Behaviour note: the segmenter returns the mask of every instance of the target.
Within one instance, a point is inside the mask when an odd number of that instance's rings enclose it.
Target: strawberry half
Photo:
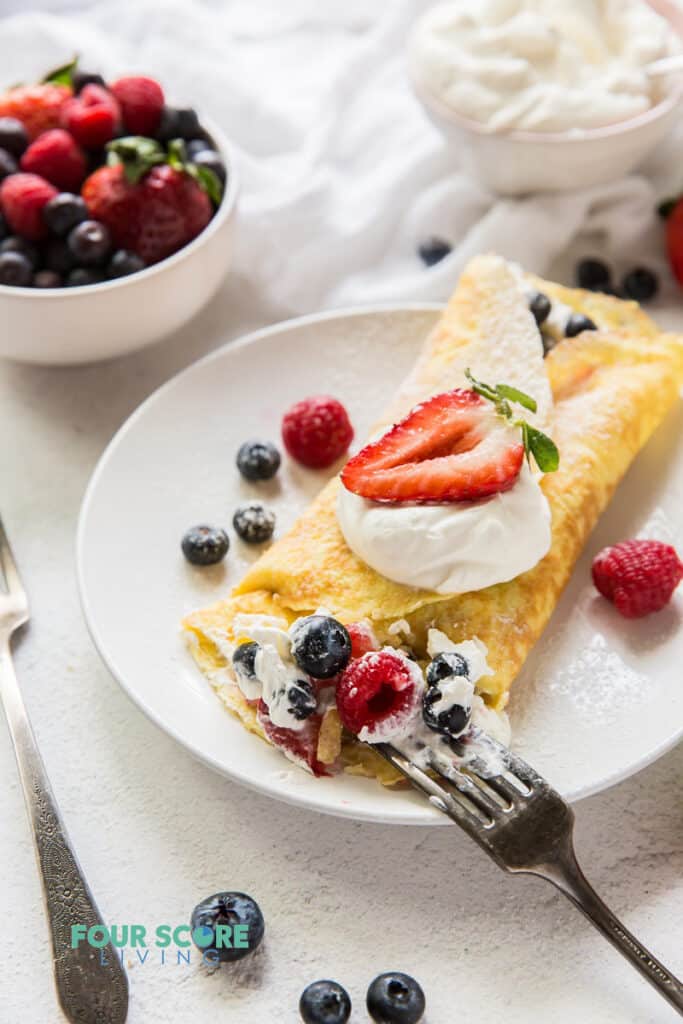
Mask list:
[[[389,503],[406,502],[424,503],[435,502],[473,501],[510,489],[518,477],[524,457],[524,447],[520,435],[497,414],[491,404],[471,390],[456,389],[438,395],[415,407],[405,418],[378,440],[368,445],[348,462],[341,475],[342,482],[348,490],[370,500]]]
[[[282,750],[288,758],[318,776],[329,775],[327,766],[317,759],[318,743],[322,721],[322,716],[318,714],[311,715],[305,722],[303,728],[295,730],[283,728],[274,725],[269,716],[268,707],[263,700],[259,700],[257,711],[257,720],[262,727],[269,742]]]

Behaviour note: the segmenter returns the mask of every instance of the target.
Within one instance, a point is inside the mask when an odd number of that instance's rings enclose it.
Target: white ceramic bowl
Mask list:
[[[492,133],[482,125],[458,114],[426,86],[413,62],[409,60],[409,71],[414,90],[430,118],[447,140],[455,146],[467,172],[487,188],[499,194],[515,196],[535,192],[553,192],[583,188],[613,181],[637,167],[672,129],[679,116],[683,85],[680,81],[663,100],[642,114],[616,124],[580,132],[555,133],[519,131]],[[672,27],[678,32],[680,25],[671,18]]]
[[[217,290],[231,262],[234,230],[234,217],[238,187],[235,165],[227,140],[219,128],[204,118],[205,125],[224,161],[228,172],[227,187],[221,203],[209,224],[192,242],[168,258],[136,274],[99,284],[79,287],[41,290],[0,285],[0,356],[34,364],[61,365],[95,362],[128,353],[152,343],[181,326],[197,313]]]

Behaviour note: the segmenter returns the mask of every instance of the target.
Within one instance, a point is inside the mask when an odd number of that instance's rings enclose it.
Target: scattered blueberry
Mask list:
[[[367,1009],[375,1024],[416,1024],[422,1019],[425,1008],[425,998],[421,986],[411,976],[398,972],[390,972],[378,976],[369,987],[366,1001]]]
[[[289,704],[288,713],[292,715],[297,721],[303,721],[312,715],[317,709],[317,697],[312,684],[308,679],[297,679],[296,682],[288,686],[287,691],[287,699]]]
[[[77,267],[70,271],[65,282],[67,287],[77,287],[101,283],[105,280],[102,271],[89,267]]]
[[[263,543],[271,539],[275,528],[275,516],[273,512],[261,504],[254,502],[239,507],[233,517],[233,527],[240,538],[247,543],[254,544]]]
[[[52,232],[60,236],[65,236],[78,224],[88,219],[89,215],[86,203],[80,196],[67,192],[61,192],[54,197],[43,207],[43,218]]]
[[[6,149],[0,148],[0,180],[18,171],[18,165],[14,156]]]
[[[541,326],[547,319],[551,311],[552,305],[550,300],[545,293],[538,291],[533,294],[529,301],[529,308],[536,321],[537,326]]]
[[[467,677],[469,672],[469,666],[467,660],[460,654],[456,652],[444,652],[437,654],[427,667],[426,676],[426,681],[429,686],[435,685],[441,680],[450,676],[463,676]]]
[[[460,735],[466,727],[471,716],[471,709],[462,705],[455,703],[436,714],[432,706],[442,699],[442,692],[437,685],[431,685],[426,691],[423,698],[423,718],[426,725],[434,731],[443,733],[454,738]]]
[[[25,257],[31,265],[32,269],[36,269],[40,262],[40,256],[39,251],[36,245],[19,236],[11,236],[0,242],[0,253],[11,252],[18,253]]]
[[[265,927],[263,915],[257,903],[252,897],[240,892],[223,892],[209,897],[196,906],[192,912],[190,925],[193,931],[193,940],[197,946],[205,952],[212,951],[220,962],[232,962],[240,960],[254,952],[263,939]],[[242,948],[226,947],[217,941],[216,928],[220,925],[233,929],[236,925],[246,926],[245,938],[247,944]],[[203,929],[208,943],[198,941],[194,934],[197,929]]]
[[[236,675],[240,678],[246,681],[252,681],[256,679],[255,670],[255,659],[259,649],[259,644],[255,642],[249,641],[238,645],[235,649],[232,656],[232,662]]]
[[[205,148],[195,154],[192,158],[192,162],[201,167],[206,167],[212,171],[217,176],[221,183],[225,184],[227,175],[225,165],[219,154],[215,151]]]
[[[195,111],[191,108],[175,108],[167,106],[163,109],[157,134],[157,138],[162,141],[169,141],[179,137],[185,140],[194,140],[202,135],[202,129]]]
[[[15,158],[19,158],[27,147],[29,143],[28,135],[21,121],[12,117],[0,117],[0,147],[12,154]]]
[[[107,269],[107,276],[110,278],[117,278],[141,271],[145,268],[145,263],[137,254],[127,250],[121,249],[114,252],[109,262]]]
[[[106,82],[101,74],[84,71],[77,69],[73,72],[72,79],[72,85],[74,93],[77,94],[87,85],[97,85],[102,87],[106,87]]]
[[[449,255],[452,250],[451,245],[446,241],[433,235],[418,246],[418,253],[426,266],[430,267],[436,264]]]
[[[111,236],[107,227],[98,221],[87,219],[75,226],[68,235],[67,243],[77,261],[86,266],[95,266],[103,264],[108,257],[111,247]]]
[[[602,291],[611,286],[611,273],[609,267],[601,260],[593,258],[582,259],[577,265],[576,270],[576,278],[578,286],[585,289],[595,291]]]
[[[187,141],[186,146],[187,157],[191,160],[199,153],[211,148],[209,143],[204,138],[198,138]]]
[[[565,328],[565,333],[566,337],[573,337],[587,330],[598,330],[597,326],[592,319],[582,314],[576,313],[572,313],[568,319]]]
[[[299,1004],[299,1011],[304,1024],[346,1024],[351,1014],[351,1000],[345,989],[336,982],[329,980],[320,980],[308,985],[301,996]]]
[[[64,239],[55,238],[49,240],[43,251],[43,260],[46,267],[51,270],[61,274],[66,274],[74,268],[76,262],[72,252]]]
[[[351,640],[345,627],[335,619],[329,616],[316,614],[303,618],[296,623],[291,631],[292,643],[292,655],[298,666],[311,677],[319,679],[332,678],[345,668],[351,658]]]
[[[629,298],[641,302],[646,302],[654,298],[658,291],[659,287],[659,282],[657,277],[650,269],[643,267],[636,267],[624,276],[622,283],[622,287],[624,294]]]
[[[276,473],[280,465],[281,457],[279,452],[275,445],[268,441],[250,440],[241,445],[238,451],[236,460],[238,469],[245,479],[252,481],[271,479]]]
[[[34,288],[57,288],[61,287],[63,282],[60,274],[50,269],[44,269],[35,273],[32,282]]]
[[[0,254],[0,284],[8,286],[25,287],[31,284],[33,273],[33,268],[29,260],[19,252],[5,251]]]
[[[225,556],[229,548],[229,539],[224,530],[204,525],[199,525],[188,530],[183,537],[181,544],[182,550],[188,561],[195,565],[205,566],[219,563]]]

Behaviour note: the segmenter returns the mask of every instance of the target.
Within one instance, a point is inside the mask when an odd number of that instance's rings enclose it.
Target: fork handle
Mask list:
[[[124,1024],[127,1015],[128,989],[126,976],[117,954],[111,945],[99,951],[83,941],[73,950],[71,925],[85,925],[86,929],[102,923],[102,919],[67,837],[37,746],[14,671],[9,644],[5,643],[0,649],[0,692],[13,742],[32,831],[50,928],[56,985],[60,1004],[68,1020],[82,1024]]]
[[[683,984],[621,923],[600,898],[585,877],[579,865],[571,845],[557,861],[538,872],[563,892],[597,929],[683,1017]]]

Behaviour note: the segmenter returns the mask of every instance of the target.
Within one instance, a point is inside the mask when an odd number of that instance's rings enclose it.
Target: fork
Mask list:
[[[491,757],[468,759],[466,765],[446,765],[434,754],[430,755],[429,770],[438,776],[438,781],[389,743],[373,743],[373,748],[408,779],[433,805],[459,825],[502,869],[514,874],[530,874],[546,879],[564,894],[666,1000],[683,1016],[683,984],[632,935],[602,901],[586,879],[577,861],[573,844],[574,813],[562,797],[525,761],[489,736],[477,730],[478,739],[490,749]],[[462,745],[455,752],[464,752]]]
[[[88,928],[102,925],[102,919],[67,837],[34,736],[13,667],[11,652],[11,640],[14,633],[29,621],[29,610],[27,597],[0,517],[0,582],[4,575],[5,591],[0,586],[0,693],[14,747],[32,831],[50,930],[56,988],[62,1010],[71,1024],[123,1024],[127,1017],[128,989],[126,974],[111,943],[100,950],[83,942],[71,949],[71,926],[78,924]]]

